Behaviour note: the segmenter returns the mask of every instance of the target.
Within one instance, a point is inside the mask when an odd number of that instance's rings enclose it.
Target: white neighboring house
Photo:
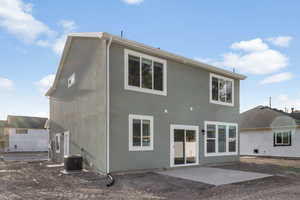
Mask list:
[[[45,128],[45,124],[48,118],[29,117],[21,116],[7,116],[7,126],[5,131],[8,136],[8,144],[6,150],[8,152],[37,152],[48,151],[49,131]]]
[[[241,114],[240,119],[240,155],[263,156],[279,157],[296,158],[300,158],[300,124],[298,113],[287,113],[279,110],[264,106],[258,106]]]

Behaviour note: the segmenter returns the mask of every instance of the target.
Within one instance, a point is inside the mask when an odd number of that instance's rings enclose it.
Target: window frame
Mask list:
[[[61,139],[61,135],[62,134],[58,133],[56,134],[55,135],[55,151],[56,153],[60,153],[61,151],[61,143],[60,145],[61,141],[60,143]],[[59,148],[58,150],[57,148],[57,143]],[[58,137],[58,141],[57,139]]]
[[[212,73],[210,73],[210,77],[209,81],[210,81],[209,85],[209,89],[210,103],[222,105],[229,106],[234,106],[234,96],[235,98],[234,92],[235,86],[234,88],[234,83],[235,83],[234,79],[233,79],[219,75]],[[232,84],[232,101],[231,103],[223,102],[220,99],[220,89],[218,88],[218,101],[214,100],[213,101],[212,89],[213,89],[212,85],[212,81],[213,77],[218,79],[218,85],[219,87],[219,79],[223,79],[225,82],[226,84],[226,81],[230,81]],[[227,97],[227,90],[226,92],[226,99]]]
[[[274,147],[292,146],[292,130],[277,130],[273,132],[273,141]],[[285,133],[288,133],[288,142],[287,144],[283,142],[283,136],[284,138],[283,134]],[[282,135],[281,137],[282,143],[277,143],[277,134],[278,134],[281,133]]]
[[[67,85],[69,89],[71,87],[75,84],[76,78],[75,73],[72,73],[71,76],[70,75],[67,81]]]
[[[204,131],[205,129],[204,138],[204,153],[205,157],[216,156],[227,156],[238,155],[239,151],[238,144],[239,146],[239,133],[238,124],[236,123],[221,122],[213,121],[205,121],[204,124]],[[207,125],[214,125],[216,126],[215,141],[215,152],[213,153],[208,153],[207,150],[207,139],[208,141],[207,134]],[[226,152],[219,152],[219,140],[218,127],[219,125],[223,125],[226,126]],[[229,152],[229,146],[230,142],[229,133],[229,127],[231,126],[235,126],[236,128],[236,135],[235,140],[236,144],[235,152]]]
[[[153,132],[154,132],[153,120],[153,116],[147,115],[141,115],[133,114],[129,114],[128,120],[129,134],[129,151],[153,151],[154,136]],[[139,146],[133,146],[132,138],[133,136],[133,120],[141,120],[141,145]],[[143,146],[142,139],[143,141],[143,130],[142,126],[143,124],[143,120],[149,120],[150,122],[150,146]]]
[[[15,132],[17,134],[24,135],[28,134],[29,130],[25,128],[17,128]],[[21,130],[25,132],[19,132],[17,131],[22,131]],[[24,131],[25,130],[27,131]]]
[[[153,56],[151,56],[128,49],[124,49],[124,89],[134,91],[146,93],[158,95],[167,96],[167,61]],[[132,86],[128,84],[128,72],[129,68],[128,63],[128,59],[129,55],[137,57],[141,58],[140,59],[140,85],[139,87],[135,86]],[[152,89],[143,88],[142,85],[142,72],[141,68],[142,64],[142,58],[147,59],[152,61]],[[163,78],[162,82],[163,86],[163,90],[162,91],[154,89],[154,62],[157,62],[163,64]]]

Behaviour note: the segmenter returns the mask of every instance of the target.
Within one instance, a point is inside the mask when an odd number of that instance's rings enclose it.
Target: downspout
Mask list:
[[[109,155],[110,139],[109,141],[110,131],[110,72],[109,74],[110,69],[109,65],[110,53],[110,48],[112,41],[112,37],[110,37],[110,38],[108,41],[106,51],[106,174],[108,175],[110,172],[110,167],[109,163],[110,159]]]

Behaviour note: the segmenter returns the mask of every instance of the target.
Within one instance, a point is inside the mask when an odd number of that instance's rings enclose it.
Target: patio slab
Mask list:
[[[223,169],[211,167],[192,167],[188,168],[178,168],[165,171],[156,172],[159,174],[190,180],[209,184],[217,186],[222,185],[241,182],[253,180],[273,176],[269,174],[268,174],[252,172],[249,172],[234,170]]]

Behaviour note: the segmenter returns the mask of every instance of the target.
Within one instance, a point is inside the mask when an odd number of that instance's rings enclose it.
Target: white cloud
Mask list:
[[[278,71],[283,68],[285,68],[288,64],[288,57],[279,52],[275,50],[267,49],[269,50],[253,52],[245,54],[229,53],[224,54],[222,64],[223,62],[223,66],[228,67],[232,67],[238,69],[242,72],[244,73],[257,74],[269,74]]]
[[[52,49],[55,53],[59,55],[62,53],[65,42],[68,34],[76,29],[78,27],[74,21],[66,20],[62,20],[58,23],[62,29],[61,34],[53,30],[41,21],[37,20],[32,14],[33,4],[25,3],[21,0],[0,0],[0,26],[10,33],[14,35],[18,38],[27,43],[31,43],[43,47],[47,47]]]
[[[277,46],[284,47],[289,47],[290,43],[293,38],[290,36],[280,36],[276,37],[273,37],[267,38],[268,41]]]
[[[33,5],[24,3],[22,0],[0,0],[0,26],[10,33],[14,34],[17,37],[26,42],[30,42],[30,43],[34,42],[39,37],[45,36],[49,37],[55,33],[46,25],[42,22],[36,19],[32,15],[32,9]]]
[[[262,41],[264,40],[257,38],[252,40],[236,42],[229,47],[236,50],[244,50],[241,52],[229,52],[222,55],[222,60],[203,59],[199,59],[201,60],[208,61],[208,63],[219,67],[226,67],[231,69],[234,68],[238,70],[243,73],[256,74],[268,74],[276,72],[288,66],[288,62],[289,60],[287,56],[276,50],[269,48],[267,44]]]
[[[294,108],[298,110],[300,109],[300,98],[290,98],[288,95],[284,94],[280,94],[280,95],[276,97],[272,103],[274,107],[284,110],[286,108],[290,110],[292,109],[290,108]]]
[[[77,27],[76,23],[73,21],[65,20],[61,20],[59,24],[62,26],[63,30],[63,32],[61,36],[57,38],[56,39],[53,44],[52,48],[55,53],[59,55],[61,55],[63,51],[67,37],[68,34],[76,29]]]
[[[0,77],[0,90],[9,90],[13,89],[13,81],[6,78]]]
[[[259,38],[257,38],[252,40],[246,41],[242,41],[233,43],[230,48],[237,50],[242,50],[251,52],[252,51],[263,51],[268,49],[269,48],[267,44],[263,42],[263,40]]]
[[[286,81],[292,79],[293,77],[292,73],[288,72],[285,72],[281,73],[267,77],[260,82],[260,84],[266,84],[277,83]]]
[[[37,85],[39,89],[43,94],[47,92],[47,91],[52,85],[54,81],[55,77],[55,75],[53,74],[51,74],[46,76],[40,80],[36,82],[35,83],[36,87]]]
[[[136,4],[134,5],[142,3],[144,0],[124,0],[122,1],[128,4],[133,4],[131,5]]]

